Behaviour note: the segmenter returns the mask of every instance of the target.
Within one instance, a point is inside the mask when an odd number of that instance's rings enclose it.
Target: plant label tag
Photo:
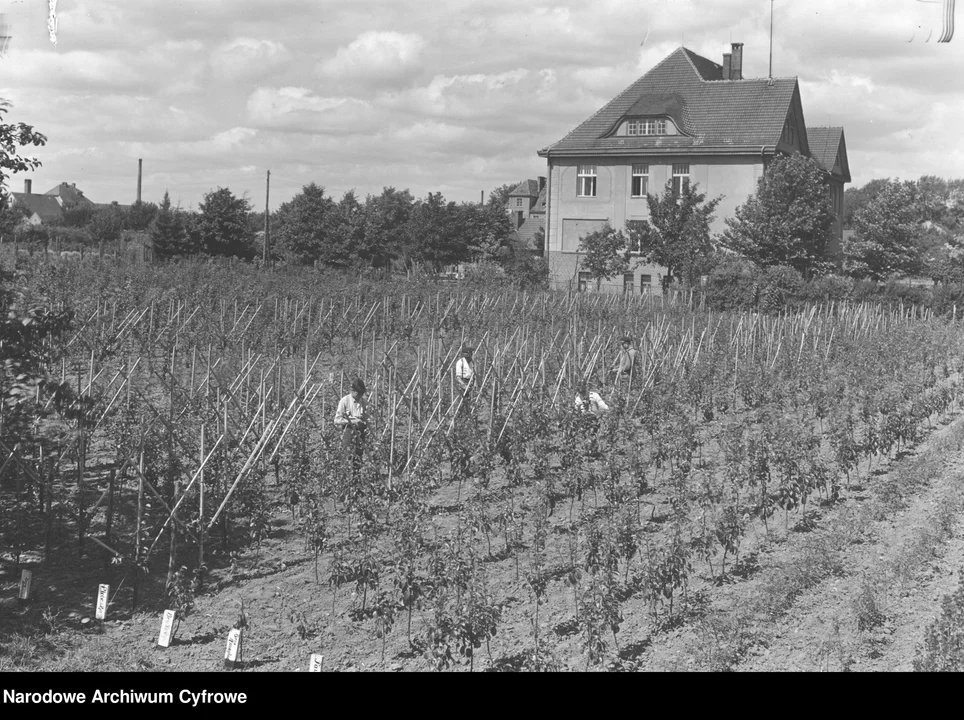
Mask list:
[[[229,632],[227,640],[225,656],[225,666],[231,668],[236,664],[241,643],[241,630],[237,628],[233,628]]]
[[[19,590],[19,600],[26,601],[30,599],[30,595],[32,582],[32,572],[28,570],[23,570],[22,572]]]
[[[308,672],[321,672],[323,666],[324,656],[319,654],[311,654],[310,658]]]
[[[176,612],[170,609],[164,611],[157,645],[162,648],[168,648],[170,644]]]
[[[98,590],[95,618],[102,621],[106,619],[106,612],[108,603],[109,585],[105,584],[100,584]]]

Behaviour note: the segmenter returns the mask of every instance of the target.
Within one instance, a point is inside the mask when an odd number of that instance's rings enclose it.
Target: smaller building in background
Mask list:
[[[114,207],[121,210],[126,210],[130,207],[113,202],[105,204],[92,202],[75,183],[62,182],[53,188],[42,194],[32,192],[32,180],[25,179],[23,193],[10,193],[11,205],[25,207],[29,213],[25,221],[29,225],[40,225],[54,223],[62,218],[64,211],[85,207],[93,211]]]
[[[542,256],[544,252],[544,232],[546,208],[546,177],[540,177],[534,180],[530,179],[524,180],[509,193],[507,207],[507,211],[512,222],[513,233],[521,243],[535,254]]]

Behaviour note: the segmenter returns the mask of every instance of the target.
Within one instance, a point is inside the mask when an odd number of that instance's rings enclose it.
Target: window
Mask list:
[[[523,206],[523,202],[522,198],[517,198],[516,201],[516,205],[517,207],[521,207]]]
[[[662,119],[648,119],[646,120],[632,120],[627,123],[627,134],[631,136],[658,135],[666,135],[666,120]]]
[[[644,274],[640,276],[640,292],[643,294],[649,294],[652,290],[652,276],[649,274]]]
[[[577,197],[596,197],[596,166],[585,165],[577,167]]]
[[[591,278],[591,274],[588,272],[578,272],[578,292],[587,292],[589,282]]]
[[[644,197],[648,192],[649,166],[642,164],[634,164],[632,167],[632,180],[631,193],[632,197]]]
[[[623,290],[624,294],[628,294],[632,295],[634,291],[634,273],[625,273],[623,279]]]
[[[672,181],[673,185],[673,193],[675,197],[679,197],[681,195],[684,184],[688,186],[690,173],[690,166],[687,164],[673,164],[673,171]]]

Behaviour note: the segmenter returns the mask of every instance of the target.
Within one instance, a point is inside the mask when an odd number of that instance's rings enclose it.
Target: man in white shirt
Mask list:
[[[350,393],[341,398],[337,408],[334,420],[335,425],[342,429],[342,448],[351,457],[353,469],[357,469],[361,463],[362,456],[367,427],[365,395],[367,391],[364,382],[360,379],[355,379],[352,383]]]
[[[474,376],[474,371],[472,366],[473,352],[471,348],[463,347],[461,353],[461,357],[457,362],[455,368],[455,376],[458,383],[464,394],[469,390]]]

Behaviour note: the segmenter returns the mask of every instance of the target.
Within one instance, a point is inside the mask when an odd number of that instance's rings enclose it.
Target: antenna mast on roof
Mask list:
[[[771,11],[770,34],[769,61],[769,73],[768,77],[772,79],[772,70],[773,48],[773,0],[771,0]]]

